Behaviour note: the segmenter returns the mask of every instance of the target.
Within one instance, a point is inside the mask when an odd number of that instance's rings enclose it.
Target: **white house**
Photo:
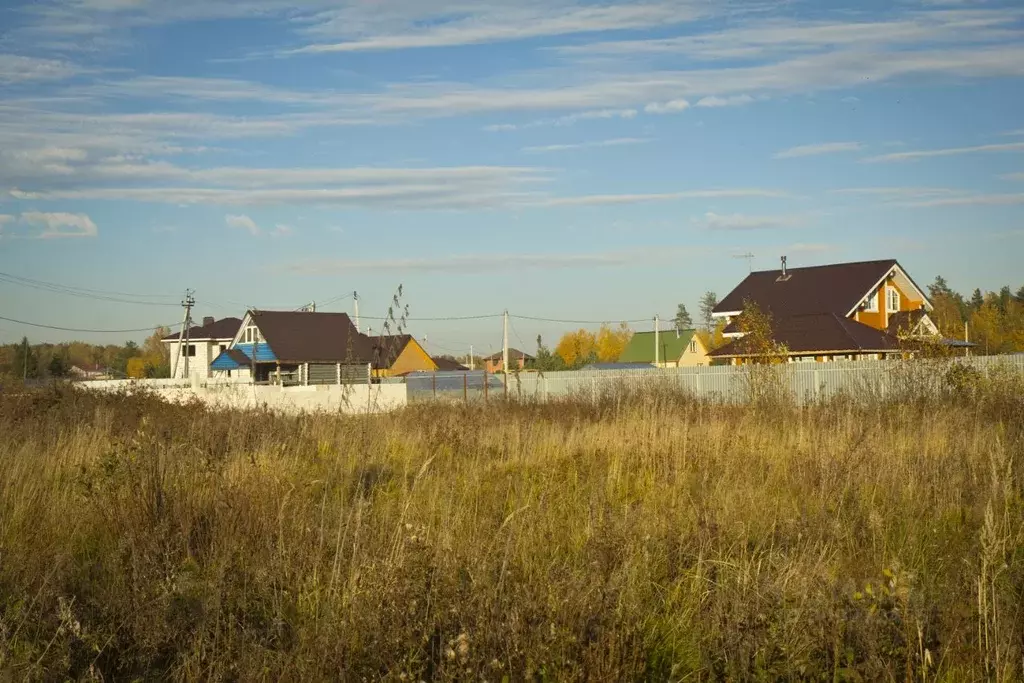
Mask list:
[[[163,343],[168,344],[172,378],[181,379],[194,377],[207,378],[212,376],[210,365],[217,356],[229,347],[240,329],[242,320],[232,317],[216,320],[212,317],[204,317],[202,326],[191,327],[186,335],[176,333],[163,338]],[[248,376],[248,370],[243,369],[234,371]],[[232,376],[232,372],[228,371],[225,375]]]

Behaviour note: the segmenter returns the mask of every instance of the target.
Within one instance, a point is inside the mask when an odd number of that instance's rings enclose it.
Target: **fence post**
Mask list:
[[[489,392],[489,387],[488,374],[486,369],[484,369],[483,376],[483,382],[484,396],[485,404],[489,403],[488,402]]]
[[[819,399],[820,389],[819,368],[815,367],[813,372],[814,392],[814,397],[816,401]]]
[[[432,374],[432,392],[433,398],[436,402],[436,372]]]
[[[468,373],[463,373],[464,383],[464,403],[468,405]]]
[[[543,378],[544,398],[544,402],[547,403],[549,398],[548,378],[545,375]]]

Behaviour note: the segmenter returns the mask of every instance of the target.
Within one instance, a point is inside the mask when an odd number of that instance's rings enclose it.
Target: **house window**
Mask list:
[[[689,348],[691,353],[696,353],[696,342],[692,340],[690,341]]]
[[[252,344],[262,342],[263,340],[262,336],[256,326],[251,325],[245,328],[243,335],[243,342],[247,344]]]
[[[887,303],[886,302],[887,311],[892,312],[900,311],[900,295],[898,290],[890,287],[886,289]]]
[[[181,355],[187,357],[196,357],[196,345],[190,345],[181,345]]]
[[[864,311],[869,312],[878,312],[878,295],[877,291],[872,293],[865,303]]]

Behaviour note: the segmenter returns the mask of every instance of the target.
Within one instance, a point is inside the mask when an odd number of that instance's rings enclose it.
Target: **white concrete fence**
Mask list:
[[[405,406],[407,402],[407,387],[403,384],[371,384],[296,386],[283,387],[253,384],[246,379],[207,379],[193,378],[192,381],[181,379],[123,380],[80,382],[74,386],[85,390],[110,392],[139,390],[149,392],[169,402],[184,403],[196,400],[215,408],[245,409],[262,408],[288,413],[313,412],[330,412],[350,414],[361,414],[386,412]]]

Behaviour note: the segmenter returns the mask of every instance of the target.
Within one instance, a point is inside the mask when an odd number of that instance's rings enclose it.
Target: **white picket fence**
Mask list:
[[[727,402],[742,402],[750,396],[750,367],[717,366],[667,369],[650,368],[603,371],[599,370],[544,373],[522,373],[508,377],[508,396],[514,399],[544,401],[572,395],[594,399],[611,392],[662,388],[684,390],[696,397]],[[775,367],[782,385],[801,403],[824,399],[843,393],[855,395],[872,392],[883,396],[911,378],[922,390],[937,389],[943,385],[948,368],[957,363],[971,367],[983,373],[1012,372],[1024,374],[1024,355],[961,358],[943,361],[921,360],[889,361],[844,361],[825,363],[801,363]],[[494,398],[502,397],[505,393],[499,389]]]

